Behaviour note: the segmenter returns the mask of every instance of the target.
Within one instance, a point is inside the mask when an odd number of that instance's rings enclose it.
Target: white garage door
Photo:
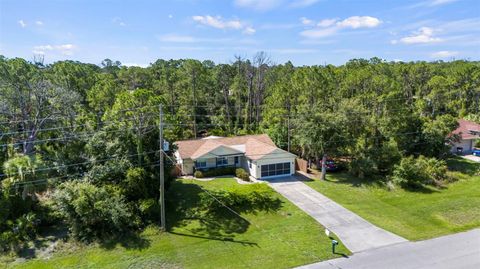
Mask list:
[[[291,173],[290,168],[290,162],[286,162],[284,163],[280,163],[264,165],[261,166],[261,177],[277,176],[284,175],[288,175]]]

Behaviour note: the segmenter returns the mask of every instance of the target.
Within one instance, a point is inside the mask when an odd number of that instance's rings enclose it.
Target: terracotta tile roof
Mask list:
[[[458,120],[459,125],[457,129],[452,132],[451,134],[458,134],[463,139],[471,139],[480,138],[478,135],[473,135],[468,131],[472,130],[480,132],[480,124],[479,124],[469,121],[463,119],[459,119],[461,120]]]
[[[220,138],[188,140],[179,141],[175,142],[179,154],[182,159],[187,159],[189,158],[194,159],[203,155],[220,146],[226,146],[245,145],[245,155],[252,159],[258,159],[267,154],[277,149],[275,145],[268,135],[264,134],[259,135],[250,135]],[[239,149],[233,149],[237,151]]]

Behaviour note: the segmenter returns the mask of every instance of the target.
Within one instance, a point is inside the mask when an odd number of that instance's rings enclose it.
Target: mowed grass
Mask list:
[[[76,248],[72,250],[63,250],[48,260],[36,259],[26,262],[9,265],[16,268],[195,268],[288,268],[338,257],[342,254],[349,254],[342,244],[337,249],[338,254],[331,254],[331,240],[325,236],[323,227],[314,220],[278,194],[273,192],[273,198],[279,199],[278,207],[273,210],[244,210],[242,214],[250,223],[243,220],[228,210],[223,211],[220,216],[206,216],[200,219],[190,219],[186,213],[188,208],[195,209],[199,200],[199,195],[204,192],[200,187],[210,190],[234,189],[238,188],[246,191],[256,189],[259,185],[239,185],[232,177],[205,182],[186,180],[178,180],[173,183],[167,195],[169,199],[167,217],[169,223],[168,232],[163,233],[151,228],[141,233],[141,238],[131,241],[126,239],[122,242]]]
[[[327,174],[327,181],[314,181],[306,183],[313,188],[378,226],[410,240],[421,240],[480,227],[480,176],[474,174],[480,169],[480,164],[459,158],[455,158],[448,161],[449,167],[459,178],[458,182],[450,183],[444,188],[426,188],[421,190],[409,191],[397,187],[390,191],[384,186],[380,186],[372,182],[355,178],[344,173],[337,173]]]

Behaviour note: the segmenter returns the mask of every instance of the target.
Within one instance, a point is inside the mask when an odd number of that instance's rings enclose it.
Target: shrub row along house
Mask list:
[[[245,169],[251,177],[259,179],[290,175],[295,174],[295,161],[296,155],[276,147],[268,135],[264,134],[260,135],[252,135],[229,137],[210,136],[203,139],[176,141],[177,150],[175,156],[183,174],[191,175],[196,171],[204,171],[224,167],[235,167]]]

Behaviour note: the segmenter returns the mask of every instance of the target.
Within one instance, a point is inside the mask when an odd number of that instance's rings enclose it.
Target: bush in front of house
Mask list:
[[[249,174],[242,168],[237,168],[235,172],[236,176],[237,177],[245,181],[250,181]]]
[[[235,167],[217,167],[219,168],[215,168],[204,171],[203,174],[206,177],[213,177],[227,175],[235,175]]]
[[[195,171],[194,173],[194,177],[197,178],[203,178],[204,177],[204,173],[203,175],[202,171]]]
[[[445,161],[434,158],[429,158],[422,156],[415,158],[412,156],[402,158],[399,164],[395,165],[392,177],[393,181],[401,185],[407,186],[430,185],[439,186],[446,182],[453,181],[448,171],[447,165]]]

